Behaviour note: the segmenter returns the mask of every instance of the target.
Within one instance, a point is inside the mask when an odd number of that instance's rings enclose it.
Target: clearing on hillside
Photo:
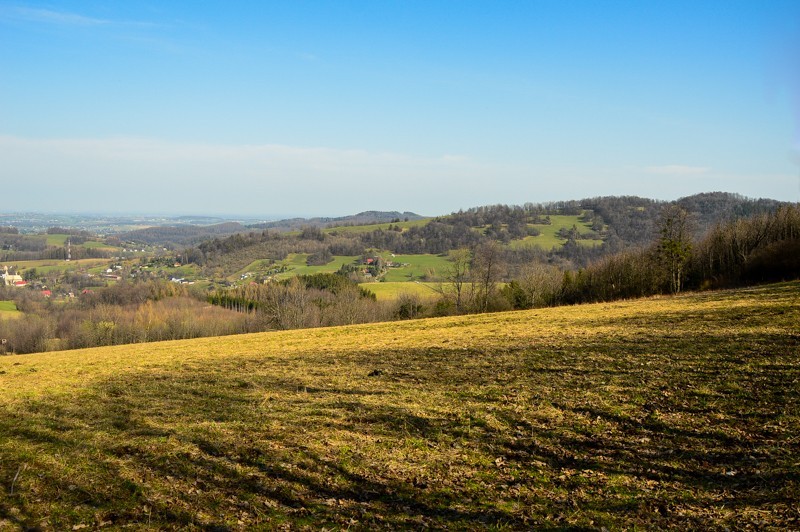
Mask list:
[[[513,240],[509,245],[513,248],[518,249],[530,247],[537,247],[547,250],[561,246],[566,242],[566,239],[559,236],[559,232],[563,229],[570,230],[574,225],[583,234],[599,236],[592,228],[591,223],[583,222],[580,216],[574,215],[549,215],[550,224],[528,224],[540,231],[539,235],[526,237],[520,240]],[[602,240],[598,239],[585,239],[581,238],[576,241],[580,245],[589,247],[602,244]]]
[[[14,301],[4,300],[0,302],[0,319],[5,318],[16,318],[21,317],[22,313],[18,310]]]
[[[800,282],[758,288],[530,311],[180,341],[0,358],[0,529],[74,530],[98,527],[209,530],[267,528],[357,529],[438,528],[467,529],[605,528],[680,529],[796,529],[800,523],[800,447]]]

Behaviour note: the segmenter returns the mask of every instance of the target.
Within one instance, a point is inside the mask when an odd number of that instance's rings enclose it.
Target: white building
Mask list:
[[[8,273],[8,266],[4,266],[4,272],[0,276],[5,286],[15,286],[19,283],[24,283],[23,278],[19,275],[13,275]]]

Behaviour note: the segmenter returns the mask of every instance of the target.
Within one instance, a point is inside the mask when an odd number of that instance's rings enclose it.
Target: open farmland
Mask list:
[[[311,275],[319,273],[333,273],[341,269],[345,265],[356,265],[360,262],[361,256],[334,256],[332,261],[324,265],[307,266],[306,262],[309,255],[302,253],[291,253],[284,260],[272,261],[265,259],[260,259],[252,262],[246,267],[228,278],[235,281],[247,273],[258,275],[271,275],[278,280],[283,280],[299,275]],[[451,266],[446,257],[429,254],[403,255],[391,256],[389,251],[383,251],[378,254],[393,262],[402,266],[388,268],[384,276],[385,281],[395,283],[408,282],[440,275]],[[282,272],[274,273],[281,267],[286,270]]]
[[[407,255],[399,255],[389,256],[386,258],[396,264],[401,264],[402,266],[389,268],[384,277],[387,282],[397,282],[421,280],[421,279],[442,277],[445,272],[452,266],[447,257],[430,254],[411,254]]]
[[[74,248],[83,247],[89,249],[97,249],[107,251],[119,251],[120,247],[110,246],[104,242],[93,240],[89,240],[79,244],[72,242],[71,246]],[[70,239],[72,235],[64,234],[47,234],[47,235],[28,238],[45,238],[47,246],[56,246],[60,247],[66,245],[68,239]]]
[[[108,259],[94,258],[82,259],[69,261],[65,261],[60,259],[49,259],[25,261],[11,261],[6,264],[15,266],[22,273],[29,269],[36,268],[39,273],[46,273],[54,270],[65,271],[97,267],[107,265],[109,261]]]
[[[283,280],[300,275],[311,275],[319,273],[333,273],[337,271],[344,265],[355,264],[359,256],[334,256],[332,261],[324,265],[307,266],[307,260],[310,255],[303,253],[290,253],[285,260],[272,261],[265,259],[256,260],[235,274],[228,278],[233,281],[239,279],[246,274],[261,275],[269,275],[278,280]],[[276,273],[282,266],[286,271]]]
[[[180,341],[0,358],[0,528],[58,530],[102,527],[226,529],[271,528],[497,528],[796,529],[800,523],[798,441],[800,423],[800,282],[758,288],[530,311]]]
[[[66,242],[70,235],[66,234],[47,234],[45,237],[47,246],[65,246]]]

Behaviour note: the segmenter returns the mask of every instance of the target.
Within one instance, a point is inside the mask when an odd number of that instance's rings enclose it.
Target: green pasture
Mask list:
[[[198,265],[192,264],[184,264],[178,267],[175,267],[171,265],[167,266],[160,265],[147,267],[147,271],[156,272],[160,272],[171,277],[192,279],[196,277],[200,274]]]
[[[287,255],[286,259],[270,264],[270,260],[264,259],[256,260],[229,278],[231,280],[237,280],[245,273],[263,274],[277,267],[285,266],[287,271],[275,275],[275,279],[282,280],[298,275],[310,275],[318,273],[332,273],[337,271],[344,265],[356,264],[361,256],[334,256],[334,260],[326,265],[318,266],[307,266],[306,261],[309,255],[301,253]],[[375,252],[386,261],[390,261],[396,264],[404,264],[404,266],[389,268],[383,278],[387,283],[400,283],[420,280],[429,275],[440,277],[449,266],[447,257],[428,254],[393,255],[387,251]]]
[[[425,277],[440,277],[449,268],[450,264],[447,257],[438,255],[426,254],[394,255],[385,253],[381,255],[388,261],[391,261],[396,264],[407,264],[406,266],[389,268],[384,277],[386,282],[404,282],[420,280]]]
[[[118,251],[122,248],[114,246],[110,246],[104,242],[98,241],[87,241],[80,245],[88,249],[95,249],[107,251]]]
[[[5,318],[16,318],[21,316],[21,312],[17,308],[14,301],[5,300],[0,302],[0,319]]]
[[[70,235],[64,234],[47,234],[46,237],[46,246],[61,246],[65,245],[66,241]]]
[[[514,240],[509,245],[514,249],[518,249],[528,247],[537,247],[548,250],[562,245],[567,241],[557,235],[562,228],[571,229],[574,224],[581,233],[592,232],[591,224],[580,221],[580,216],[572,215],[550,215],[551,224],[529,224],[529,226],[534,227],[540,231],[540,235],[536,236],[530,236],[520,240]],[[601,244],[603,240],[578,240],[579,245],[592,246]]]
[[[319,273],[332,273],[338,271],[344,265],[353,264],[361,257],[357,256],[334,256],[333,261],[327,264],[318,266],[307,266],[306,261],[309,254],[296,254],[288,256],[288,265],[294,269],[275,276],[279,279],[283,279],[298,275],[311,275]]]
[[[361,257],[357,256],[334,256],[333,261],[327,264],[318,266],[307,266],[306,264],[309,254],[297,253],[295,254],[289,254],[287,258],[282,261],[277,261],[274,265],[270,266],[269,261],[265,260],[254,261],[251,265],[236,274],[237,280],[242,273],[251,272],[265,272],[272,268],[283,266],[288,267],[287,271],[276,275],[275,278],[279,280],[287,279],[299,275],[311,275],[319,273],[332,273],[337,271],[344,265],[349,264],[353,264]]]
[[[108,259],[94,258],[67,261],[56,259],[21,261],[15,261],[7,264],[10,266],[13,265],[17,268],[19,272],[23,272],[29,269],[36,268],[39,273],[47,273],[54,270],[65,271],[87,268],[108,264]],[[4,265],[0,263],[0,268]]]
[[[199,273],[199,269],[197,265],[193,264],[187,264],[176,267],[169,267],[165,268],[165,271],[170,273],[173,277],[184,278],[189,278],[196,277]]]
[[[65,234],[46,234],[48,235],[35,236],[29,238],[46,238],[46,246],[60,247],[65,246],[67,241],[71,235]],[[119,250],[121,248],[110,246],[104,242],[96,240],[89,240],[81,244],[71,243],[72,247],[82,247],[88,249],[97,249],[111,251]]]
[[[248,273],[259,274],[263,274],[275,267],[276,264],[272,264],[270,259],[259,259],[252,262],[242,269],[228,277],[234,279],[238,279],[242,275]]]

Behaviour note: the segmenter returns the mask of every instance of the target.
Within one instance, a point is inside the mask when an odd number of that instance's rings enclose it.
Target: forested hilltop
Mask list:
[[[650,243],[658,232],[657,224],[664,206],[676,205],[686,211],[693,237],[701,236],[718,223],[774,210],[783,203],[768,199],[751,199],[735,194],[714,192],[694,195],[671,202],[660,201],[632,196],[587,198],[583,200],[519,205],[493,205],[476,207],[429,219],[423,223],[397,223],[375,228],[365,224],[360,231],[343,231],[334,227],[324,231],[313,225],[304,225],[298,233],[289,238],[273,231],[239,233],[227,238],[208,240],[183,252],[187,262],[205,266],[239,269],[259,255],[282,260],[288,253],[320,253],[334,255],[360,255],[371,249],[389,250],[403,254],[442,254],[455,249],[472,247],[492,240],[509,246],[505,251],[506,259],[513,264],[545,260],[566,267],[581,267],[604,256]],[[553,225],[553,217],[575,217],[555,235],[557,239],[545,239],[540,243],[534,237],[541,235],[543,229]]]
[[[387,212],[381,211],[366,211],[354,215],[339,217],[293,218],[276,221],[245,224],[238,222],[226,222],[201,225],[192,224],[160,225],[121,233],[116,236],[123,240],[154,245],[158,244],[173,247],[183,247],[193,245],[210,238],[221,237],[257,229],[269,229],[282,232],[301,230],[307,227],[315,227],[319,228],[339,226],[349,226],[363,224],[376,224],[399,221],[419,220],[424,218],[414,213],[408,212],[401,213],[396,211]]]
[[[400,216],[407,213],[361,213],[374,221],[359,225],[352,217],[323,224],[322,219],[291,231],[249,228],[231,235],[211,237],[221,226],[189,227],[179,234],[204,240],[195,245],[177,246],[171,227],[135,233],[147,236],[149,243],[126,239],[132,234],[103,237],[65,228],[51,228],[46,235],[21,235],[12,227],[0,229],[0,241],[5,243],[0,301],[0,351],[17,353],[273,330],[327,326],[540,307],[676,293],[686,290],[710,289],[800,278],[800,206],[724,193],[706,193],[668,202],[636,197],[605,197],[541,204],[481,206],[433,218]],[[242,229],[240,224],[225,224],[224,230]]]

